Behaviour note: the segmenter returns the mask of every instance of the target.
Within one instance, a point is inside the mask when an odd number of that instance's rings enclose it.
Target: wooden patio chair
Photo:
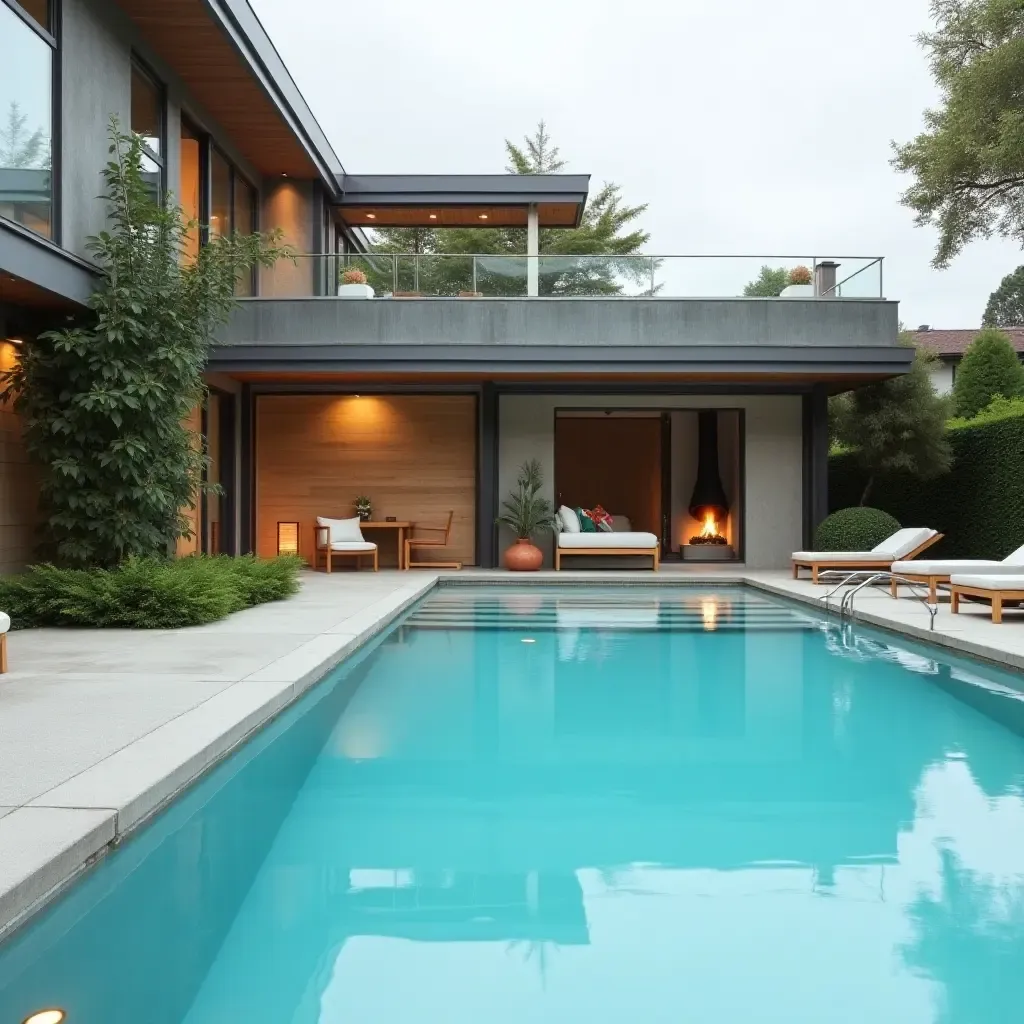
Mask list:
[[[442,526],[423,526],[415,523],[412,528],[413,534],[405,540],[405,568],[437,568],[462,569],[462,562],[412,561],[411,554],[412,550],[426,548],[443,549],[449,546],[454,511],[449,511],[446,524]],[[442,536],[429,539],[416,536],[417,532],[437,534]]]

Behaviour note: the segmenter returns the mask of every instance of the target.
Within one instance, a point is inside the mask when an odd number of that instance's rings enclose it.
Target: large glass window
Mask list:
[[[42,0],[22,6],[32,20],[26,20],[0,0],[0,216],[13,220],[45,237],[53,237],[53,198],[52,157],[54,40],[47,30],[50,25],[49,5]]]
[[[210,237],[225,236],[235,233],[250,234],[256,229],[256,194],[254,188],[241,176],[237,170],[215,147],[211,147],[211,178]],[[255,295],[255,271],[241,274],[236,284],[236,294],[242,296]]]
[[[149,75],[136,65],[133,64],[131,78],[131,130],[142,142],[143,152],[141,161],[143,177],[154,198],[162,199],[165,190],[164,171],[164,103],[163,90]]]

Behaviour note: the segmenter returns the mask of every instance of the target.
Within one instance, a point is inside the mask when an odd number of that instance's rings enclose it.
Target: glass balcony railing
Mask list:
[[[616,297],[707,298],[776,295],[794,268],[806,267],[810,283],[785,287],[780,297],[883,298],[883,258],[877,257],[693,256],[492,255],[382,254],[299,254],[260,272],[260,297],[369,294],[365,288],[343,287],[348,282],[368,285],[376,298],[488,298],[511,297],[574,298]]]

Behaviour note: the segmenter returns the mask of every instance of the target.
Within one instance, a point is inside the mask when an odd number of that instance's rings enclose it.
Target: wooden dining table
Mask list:
[[[398,569],[404,569],[404,543],[406,532],[412,530],[414,523],[410,521],[384,521],[371,520],[360,522],[360,530],[364,532],[370,530],[391,530],[395,532],[397,541],[397,557]]]

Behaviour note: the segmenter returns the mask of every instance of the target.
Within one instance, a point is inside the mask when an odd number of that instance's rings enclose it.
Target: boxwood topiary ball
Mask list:
[[[855,506],[836,511],[824,519],[817,528],[815,539],[815,551],[868,551],[900,529],[900,523],[891,515],[879,509],[868,507]]]

